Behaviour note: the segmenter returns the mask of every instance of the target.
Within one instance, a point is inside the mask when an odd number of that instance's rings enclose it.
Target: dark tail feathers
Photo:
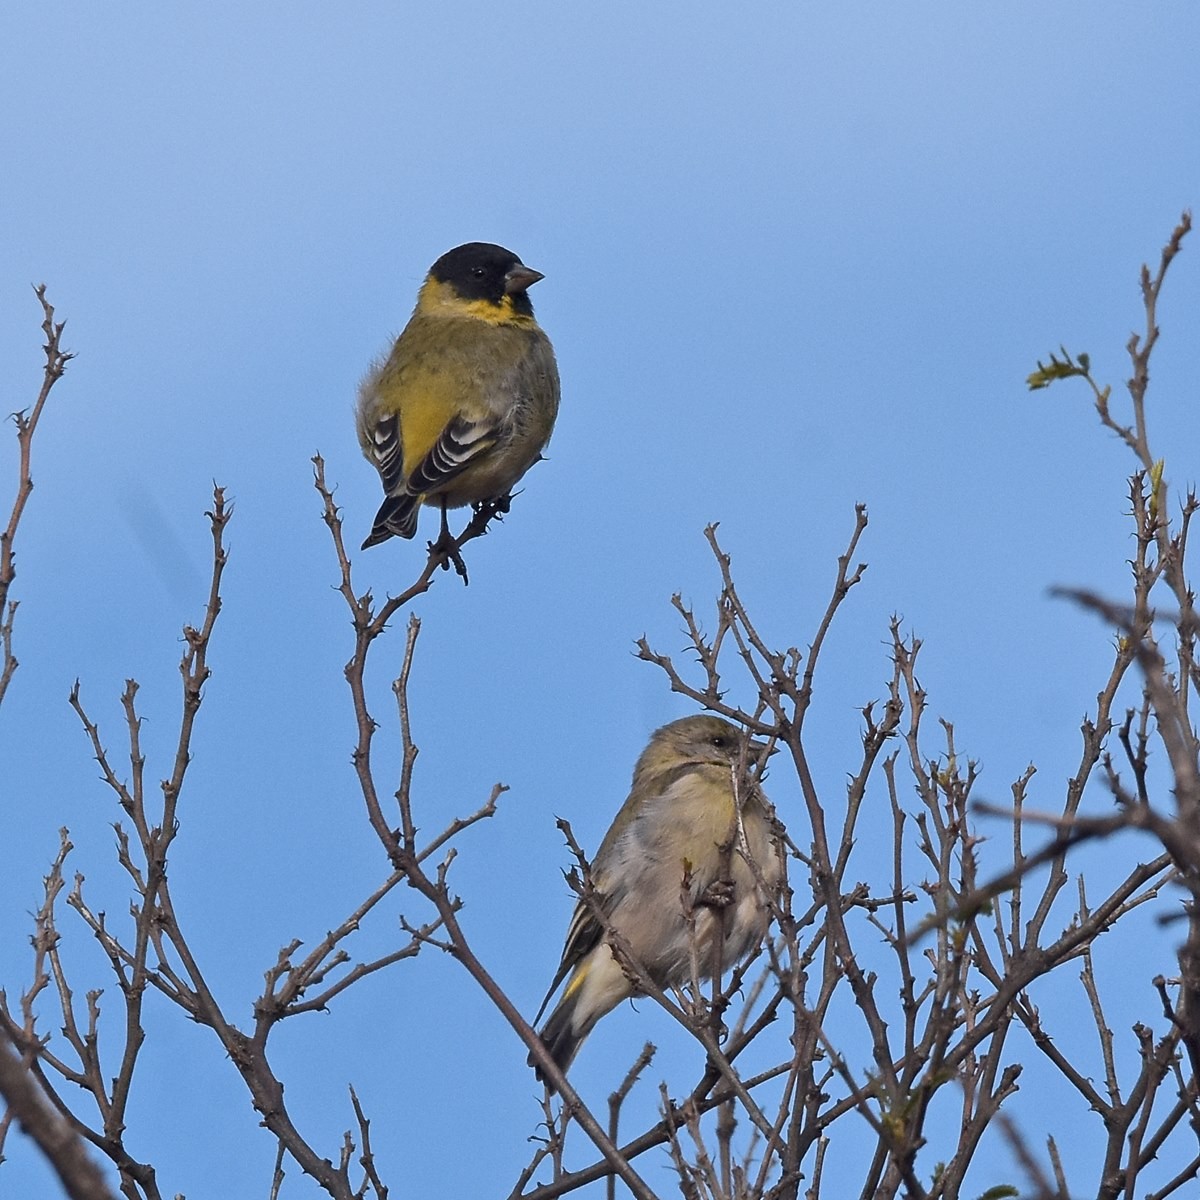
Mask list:
[[[399,495],[386,497],[376,514],[370,534],[362,544],[361,548],[365,549],[385,541],[394,536],[411,539],[416,532],[418,511],[421,503],[421,496],[403,492]]]
[[[554,1010],[541,1031],[540,1036],[556,1065],[565,1073],[570,1066],[589,1030],[576,1031],[573,1027],[576,1005],[572,998],[564,998]],[[554,1091],[554,1086],[537,1065],[531,1055],[528,1060],[530,1066],[534,1067],[538,1080]]]

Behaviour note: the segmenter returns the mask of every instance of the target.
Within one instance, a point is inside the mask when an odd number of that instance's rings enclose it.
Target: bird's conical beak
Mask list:
[[[537,282],[544,278],[544,274],[523,265],[518,265],[509,270],[505,276],[505,294],[521,293]]]
[[[780,747],[777,745],[769,745],[767,742],[751,739],[749,743],[749,749],[754,757],[761,757],[764,753],[769,757],[779,752]]]

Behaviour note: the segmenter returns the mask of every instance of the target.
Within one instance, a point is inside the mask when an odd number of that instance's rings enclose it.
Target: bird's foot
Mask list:
[[[729,881],[716,881],[708,886],[697,900],[697,906],[719,909],[723,909],[732,904],[735,898],[735,891],[734,884]]]
[[[448,571],[452,564],[456,573],[463,581],[465,586],[469,584],[468,572],[456,539],[450,533],[444,525],[437,541],[428,542],[428,552],[430,556],[439,558],[442,569]]]
[[[509,493],[500,497],[476,503],[472,505],[474,516],[472,524],[478,526],[481,532],[485,532],[488,524],[493,520],[503,521],[503,517],[510,511],[513,494]]]

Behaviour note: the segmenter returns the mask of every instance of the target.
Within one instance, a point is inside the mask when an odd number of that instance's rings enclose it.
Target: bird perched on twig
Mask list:
[[[767,893],[774,893],[784,876],[783,860],[767,804],[757,785],[738,773],[765,753],[766,745],[749,739],[730,723],[714,715],[698,714],[673,722],[655,731],[635,766],[631,791],[590,865],[594,895],[583,895],[575,910],[559,967],[534,1025],[564,978],[567,987],[539,1034],[557,1065],[565,1072],[596,1021],[639,990],[613,954],[608,926],[656,986],[664,988],[687,981],[697,961],[701,978],[710,978],[717,960],[715,940],[722,932],[721,971],[742,959],[760,944],[770,923]]]
[[[506,511],[512,487],[539,458],[551,435],[559,404],[560,384],[552,344],[535,320],[527,289],[543,277],[508,250],[493,244],[475,242],[450,250],[433,264],[419,292],[415,311],[386,358],[373,366],[359,387],[356,428],[363,452],[379,471],[386,495],[363,549],[395,536],[412,538],[422,503],[442,508],[442,545],[449,539],[445,513],[448,508],[491,505],[496,513]]]

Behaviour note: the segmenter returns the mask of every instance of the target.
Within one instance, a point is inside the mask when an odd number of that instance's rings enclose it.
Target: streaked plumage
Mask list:
[[[769,924],[769,909],[745,857],[748,853],[769,889],[776,888],[784,872],[767,812],[755,787],[747,784],[740,819],[744,840],[737,838],[734,780],[745,737],[735,726],[716,716],[702,714],[676,721],[655,731],[635,767],[631,791],[592,861],[593,882],[606,916],[657,985],[664,987],[686,981],[691,973],[691,945],[680,893],[686,871],[690,872],[690,893],[696,908],[696,934],[702,978],[710,974],[714,956],[713,939],[724,920],[723,968],[738,962],[760,944]],[[562,959],[542,1009],[565,978],[567,986],[540,1034],[557,1064],[565,1071],[596,1022],[635,991],[607,945],[604,927],[586,902],[580,901],[571,922]],[[721,875],[721,845],[732,840],[734,849],[728,866],[734,892],[722,915],[701,900]],[[751,762],[763,747],[752,741],[748,751]]]
[[[421,504],[434,504],[446,509],[503,499],[542,453],[552,431],[559,403],[559,378],[551,343],[536,322],[526,289],[543,277],[502,246],[470,242],[446,253],[433,264],[420,290],[413,315],[386,358],[371,369],[359,388],[356,429],[363,452],[378,470],[386,495],[363,549],[394,536],[413,537]]]

